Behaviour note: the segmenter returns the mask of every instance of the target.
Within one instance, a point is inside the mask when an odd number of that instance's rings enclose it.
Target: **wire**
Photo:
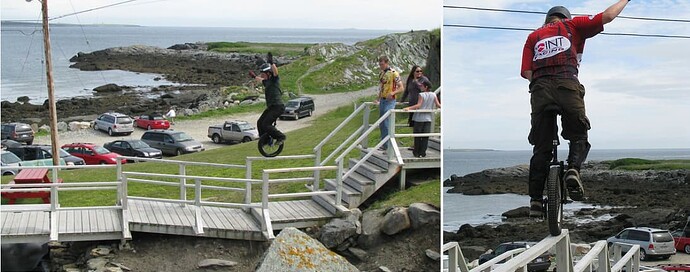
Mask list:
[[[111,4],[93,8],[75,12],[58,16],[57,17],[53,17],[49,19],[50,21],[60,19],[66,17],[75,15],[88,12],[102,9],[115,6],[137,1],[138,0],[125,0],[127,1],[123,1]]]
[[[12,29],[8,30],[4,29],[6,30],[0,30],[0,31],[5,32],[18,32],[25,36],[32,36],[36,33],[38,32],[42,32],[42,30],[33,30],[32,32],[28,33],[26,33],[22,30],[16,30]]]
[[[601,35],[620,36],[644,37],[655,38],[671,38],[690,39],[690,36],[678,35],[651,34],[627,33],[618,33],[602,32]],[[484,29],[502,30],[521,31],[534,31],[535,29],[524,28],[508,27],[484,26],[473,25],[451,24],[445,24],[442,26],[447,27],[467,28]]]
[[[443,8],[460,9],[475,10],[484,11],[503,12],[516,13],[531,14],[535,14],[546,15],[546,12],[532,11],[519,10],[507,9],[502,9],[486,8],[476,7],[458,6],[444,5]],[[619,15],[615,18],[620,18],[634,20],[658,21],[667,22],[673,22],[690,23],[690,19],[678,19],[658,18],[644,17],[622,16]],[[572,14],[575,15],[589,15],[587,14]]]

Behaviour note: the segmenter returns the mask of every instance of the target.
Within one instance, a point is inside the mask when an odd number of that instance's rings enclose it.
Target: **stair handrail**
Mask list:
[[[380,124],[391,115],[391,111],[389,111],[384,114],[376,121],[364,132],[344,151],[335,159],[335,162],[339,162],[343,160],[346,155],[356,148],[359,144],[361,142],[369,136],[373,131],[377,129]],[[386,137],[376,145],[380,147],[381,142],[387,142],[390,137]],[[372,150],[376,150],[373,147]]]
[[[336,154],[342,149],[350,138],[342,143],[328,156],[321,162],[321,154],[323,146],[330,140],[334,137],[335,134],[339,132],[362,111],[369,108],[368,102],[364,102],[358,107],[330,133],[318,144],[313,149],[316,155],[316,163],[323,166]],[[355,135],[360,132],[362,127],[355,133],[352,134]]]

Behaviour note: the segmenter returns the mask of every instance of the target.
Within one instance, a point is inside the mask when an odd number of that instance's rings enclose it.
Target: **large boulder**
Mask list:
[[[426,226],[431,225],[436,225],[440,223],[440,213],[439,209],[429,204],[423,203],[414,203],[409,206],[408,210],[408,214],[410,219],[412,228],[415,229]]]
[[[321,233],[319,239],[327,248],[332,249],[337,247],[348,241],[352,237],[358,234],[357,232],[358,230],[356,220],[355,221],[344,219],[336,218],[325,224],[321,229]]]
[[[385,233],[389,235],[393,235],[398,233],[406,229],[410,228],[411,225],[409,216],[407,210],[409,209],[402,207],[395,207],[388,212],[385,216],[383,220],[383,224],[381,230]]]
[[[112,83],[108,84],[107,84],[94,88],[93,90],[98,93],[107,93],[120,92],[122,91],[122,87]]]
[[[295,228],[290,227],[282,230],[272,243],[265,253],[263,259],[256,269],[257,272],[266,272],[281,271],[288,272],[292,271],[296,272],[300,271],[359,271],[355,266],[351,264],[343,257],[325,248],[321,243]]]
[[[57,128],[58,132],[64,132],[68,130],[68,126],[66,122],[58,122],[57,124]]]
[[[68,124],[68,126],[70,131],[76,131],[90,128],[90,122],[85,122],[73,121]]]
[[[367,249],[367,248],[371,248],[377,245],[382,241],[381,232],[381,228],[385,214],[384,209],[378,209],[374,210],[370,210],[363,213],[361,222],[362,226],[362,231],[358,238],[357,243],[360,247]]]

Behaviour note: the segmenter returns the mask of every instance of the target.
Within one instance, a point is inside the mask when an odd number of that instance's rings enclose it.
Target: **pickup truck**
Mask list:
[[[208,136],[214,143],[233,142],[247,142],[259,139],[258,130],[245,121],[232,120],[234,121],[226,121],[223,125],[210,126],[208,129]]]

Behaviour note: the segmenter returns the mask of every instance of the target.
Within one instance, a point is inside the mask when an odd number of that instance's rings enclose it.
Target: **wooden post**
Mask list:
[[[251,204],[252,184],[251,182],[246,182],[245,185],[245,204]],[[247,179],[251,179],[252,177],[252,161],[248,158],[246,158],[246,169],[245,178]],[[244,210],[248,212],[248,209]]]
[[[180,178],[180,200],[187,200],[186,191],[186,179],[187,178],[184,177]],[[179,166],[179,175],[186,176],[186,167],[184,163],[180,163]],[[186,205],[183,203],[179,206],[183,207]]]
[[[48,0],[42,0],[42,21],[45,59],[49,105],[51,136],[51,145],[53,165],[56,166],[60,165],[58,160],[60,159],[58,146],[57,125],[57,121],[56,104],[54,92],[54,86],[52,68],[52,61],[50,40],[48,18]],[[58,169],[54,169],[56,172]]]
[[[362,125],[363,129],[363,132],[367,130],[369,128],[370,108],[370,104],[366,103],[365,102],[365,107],[363,113],[363,121]],[[364,148],[368,148],[369,137],[367,135],[360,143],[363,149]]]
[[[312,186],[312,191],[318,191],[320,186],[320,170],[314,170],[313,178],[314,178]],[[315,158],[315,167],[321,166],[321,153],[322,149],[320,148],[316,151]]]

